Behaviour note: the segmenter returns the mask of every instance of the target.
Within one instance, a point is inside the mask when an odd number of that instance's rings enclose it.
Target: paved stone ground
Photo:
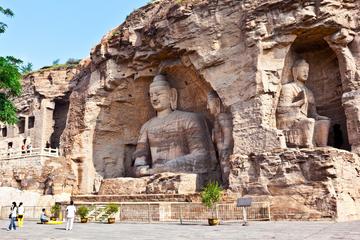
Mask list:
[[[6,231],[8,221],[0,220],[0,239],[5,240],[9,239],[14,240],[32,240],[55,239],[59,240],[86,239],[124,239],[128,240],[135,239],[145,239],[170,240],[184,239],[188,240],[192,239],[201,240],[214,239],[218,240],[231,239],[255,239],[270,240],[274,239],[285,240],[336,240],[342,239],[351,240],[360,240],[360,221],[338,223],[328,222],[251,222],[249,226],[244,227],[239,223],[227,223],[219,226],[211,227],[204,224],[192,224],[182,225],[173,223],[165,224],[136,224],[122,223],[110,224],[91,223],[85,224],[75,223],[73,231],[65,231],[65,224],[61,225],[39,225],[34,222],[25,222],[24,228],[14,231]]]

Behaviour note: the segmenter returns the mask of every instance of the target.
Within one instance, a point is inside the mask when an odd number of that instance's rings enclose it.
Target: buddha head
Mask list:
[[[171,88],[169,83],[164,75],[156,75],[153,80],[154,81],[150,84],[150,88],[149,91],[151,103],[154,109],[158,112],[169,109],[174,110],[176,110],[177,106],[177,93],[176,89],[172,88]]]
[[[216,115],[220,113],[221,111],[221,102],[220,98],[217,93],[213,90],[209,92],[207,96],[207,108],[210,112],[212,115]]]
[[[303,59],[299,59],[301,60],[297,60],[293,66],[292,70],[294,81],[299,81],[303,82],[307,81],[309,72],[309,64]]]

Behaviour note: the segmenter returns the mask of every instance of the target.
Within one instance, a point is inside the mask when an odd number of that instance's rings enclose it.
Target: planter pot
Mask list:
[[[208,224],[211,226],[219,225],[220,221],[219,219],[215,218],[212,218],[208,219]]]
[[[108,218],[108,224],[112,224],[115,223],[115,218]]]
[[[52,221],[56,221],[58,219],[55,217],[50,217],[51,222]]]
[[[87,223],[88,222],[88,218],[81,218],[81,223]]]

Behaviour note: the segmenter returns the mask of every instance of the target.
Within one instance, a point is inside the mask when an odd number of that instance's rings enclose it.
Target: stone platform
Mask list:
[[[197,174],[179,173],[162,173],[160,174],[156,174],[152,176],[147,177],[135,178],[118,178],[106,179],[102,180],[101,185],[99,192],[99,195],[119,195],[154,194],[190,194],[194,193],[200,189],[200,187]]]
[[[192,194],[146,194],[124,195],[74,195],[70,198],[77,204],[82,203],[97,203],[124,202],[200,202],[200,193],[194,193]]]

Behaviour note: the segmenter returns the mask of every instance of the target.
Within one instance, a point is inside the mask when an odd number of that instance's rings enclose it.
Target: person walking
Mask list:
[[[74,219],[75,217],[76,209],[74,205],[72,200],[71,199],[69,207],[68,205],[66,209],[67,215],[67,219],[66,230],[72,230],[73,226]]]
[[[10,224],[8,228],[8,231],[12,230],[16,230],[16,224],[15,224],[17,213],[17,209],[16,202],[13,202],[11,207],[9,216],[10,222]]]
[[[18,225],[21,229],[23,227],[24,219],[24,214],[25,210],[22,202],[20,202],[18,207],[17,212]]]

